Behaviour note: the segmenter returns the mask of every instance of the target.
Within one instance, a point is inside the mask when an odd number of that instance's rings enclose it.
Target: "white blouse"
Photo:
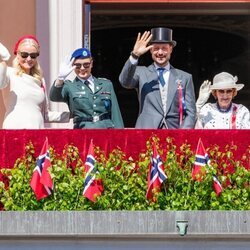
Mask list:
[[[250,114],[248,109],[244,106],[240,104],[237,104],[233,103],[231,107],[228,111],[224,112],[220,111],[218,108],[216,103],[206,103],[201,109],[198,115],[197,120],[195,127],[195,128],[199,129],[203,128],[208,129],[231,129],[233,128],[234,118],[232,117],[236,117],[235,122],[236,129],[250,129]]]
[[[48,107],[47,100],[44,88],[42,82],[31,76],[26,74],[18,75],[17,76],[15,68],[7,67],[7,71],[3,81],[0,84],[0,88],[3,88],[2,92],[3,94],[3,100],[5,105],[6,111],[3,124],[3,129],[37,129],[44,128],[44,121],[49,122],[55,121],[60,122],[69,120],[69,112],[52,112],[48,111]]]

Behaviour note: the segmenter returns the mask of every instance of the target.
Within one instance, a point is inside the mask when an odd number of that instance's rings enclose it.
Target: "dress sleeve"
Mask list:
[[[207,116],[210,111],[211,114],[211,105],[212,104],[208,103],[206,104],[201,108],[197,114],[197,119],[195,125],[195,129],[202,129],[206,127],[205,117]]]
[[[249,111],[245,106],[241,105],[240,104],[241,108],[239,110],[239,121],[238,121],[240,126],[238,126],[242,129],[250,129],[250,113]]]
[[[8,84],[9,80],[8,81],[7,70],[7,66],[6,62],[0,62],[0,89],[1,89],[5,88]]]

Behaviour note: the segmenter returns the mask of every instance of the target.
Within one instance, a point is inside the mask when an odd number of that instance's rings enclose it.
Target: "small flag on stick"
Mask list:
[[[154,194],[159,192],[162,184],[167,178],[166,174],[164,172],[163,164],[161,159],[156,148],[155,143],[153,145],[153,153],[150,166],[149,168],[148,179],[148,187],[146,195],[147,200],[151,200],[155,201],[155,199]]]
[[[39,200],[48,196],[52,193],[53,187],[53,182],[51,176],[49,172],[49,167],[50,169],[51,165],[49,150],[48,140],[46,137],[45,143],[44,141],[43,147],[36,163],[36,166],[33,172],[32,177],[30,183],[30,185],[34,192],[37,199],[38,200]]]
[[[192,171],[192,177],[194,180],[201,181],[203,175],[202,171],[202,167],[210,164],[210,160],[203,145],[201,138],[200,138],[198,142],[195,158],[195,162],[194,167]]]
[[[103,187],[102,180],[96,178],[97,171],[95,167],[95,158],[93,141],[91,140],[87,157],[85,164],[84,171],[86,175],[85,176],[84,186],[83,195],[84,196],[93,202],[96,202],[96,198],[101,195],[101,194],[103,191]]]
[[[223,189],[221,184],[217,177],[214,175],[213,178],[213,187],[215,192],[217,196],[221,196],[220,195]]]

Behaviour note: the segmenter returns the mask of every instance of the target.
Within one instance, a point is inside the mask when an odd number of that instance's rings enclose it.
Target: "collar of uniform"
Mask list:
[[[89,81],[90,83],[94,85],[94,79],[92,75],[88,78],[87,79],[83,79],[77,76],[78,79],[83,83],[85,83],[85,81]]]

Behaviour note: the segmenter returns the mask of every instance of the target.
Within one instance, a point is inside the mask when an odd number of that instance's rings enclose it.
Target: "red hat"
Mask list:
[[[20,44],[23,40],[30,39],[34,40],[38,45],[39,46],[40,46],[38,41],[35,36],[31,35],[27,35],[23,36],[19,39],[15,45],[14,49],[14,53],[16,56],[18,48]]]

